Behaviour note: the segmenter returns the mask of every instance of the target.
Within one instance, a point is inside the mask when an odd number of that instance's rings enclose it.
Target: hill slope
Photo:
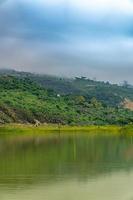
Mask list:
[[[133,102],[133,86],[129,86],[127,85],[123,86],[119,86],[116,84],[111,84],[108,82],[103,82],[91,80],[84,77],[77,77],[74,79],[69,79],[51,76],[45,75],[41,75],[24,72],[19,72],[12,70],[0,70],[0,74],[3,75],[11,75],[20,78],[27,78],[35,82],[41,86],[47,89],[51,89],[58,93],[62,95],[71,95],[69,94],[76,95],[81,95],[85,96],[88,100],[92,99],[94,97],[99,101],[100,101],[108,106],[112,106],[115,107],[120,105],[124,100],[124,99],[128,99]]]
[[[19,77],[18,75],[11,76],[7,75],[0,75],[0,123],[10,123],[14,122],[23,123],[34,123],[36,119],[43,123],[49,123],[74,124],[82,125],[97,124],[128,124],[133,122],[133,112],[127,109],[122,108],[122,106],[107,104],[108,100],[97,100],[93,94],[83,91],[82,86],[76,89],[80,91],[79,94],[76,90],[72,92],[64,94],[62,92],[59,96],[59,92],[57,89],[53,90],[48,87],[44,88],[40,83],[39,85],[35,79],[36,75],[28,74],[28,76],[24,75]],[[74,84],[72,79],[72,83],[69,79],[69,84]],[[58,80],[66,83],[66,80]],[[56,78],[53,78],[55,82]]]

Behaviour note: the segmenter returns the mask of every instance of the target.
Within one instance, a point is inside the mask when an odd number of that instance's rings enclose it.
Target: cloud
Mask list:
[[[8,67],[31,71],[42,72],[50,74],[55,74],[72,76],[79,75],[87,75],[91,77],[98,77],[99,79],[110,80],[117,82],[126,79],[132,82],[133,62],[132,56],[133,52],[133,30],[132,26],[133,16],[133,5],[131,1],[127,0],[87,0],[52,0],[48,1],[44,0],[33,1],[29,0],[9,0],[0,5],[0,67]]]

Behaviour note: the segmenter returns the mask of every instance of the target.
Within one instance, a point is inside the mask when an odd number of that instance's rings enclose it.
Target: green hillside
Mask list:
[[[94,97],[99,101],[109,106],[119,106],[122,101],[126,98],[132,100],[133,100],[133,86],[129,85],[126,85],[120,86],[116,84],[111,84],[108,82],[103,82],[91,80],[87,78],[83,77],[76,77],[72,79],[58,77],[45,75],[34,74],[26,72],[20,72],[13,70],[0,70],[0,74],[3,75],[11,75],[20,78],[26,78],[30,79],[46,89],[51,89],[58,93],[62,95],[82,95],[86,97],[86,98],[90,100]]]
[[[86,125],[95,124],[99,125],[110,124],[121,124],[119,125],[129,124],[133,123],[133,112],[129,110],[123,108],[120,103],[124,98],[128,98],[132,99],[133,93],[133,89],[126,87],[121,87],[107,83],[93,81],[82,78],[73,80],[56,78],[56,77],[45,76],[41,76],[33,74],[27,73],[21,73],[12,71],[9,76],[8,72],[1,73],[0,78],[0,123],[34,123],[36,119],[43,123],[52,123],[76,125]],[[90,86],[86,86],[87,83]]]

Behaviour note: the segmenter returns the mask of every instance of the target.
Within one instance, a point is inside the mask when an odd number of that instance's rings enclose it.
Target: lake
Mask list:
[[[61,134],[59,133],[53,133],[36,135],[28,134],[18,135],[14,134],[10,135],[4,133],[0,135],[0,200],[69,200],[133,200],[133,136],[119,136],[108,134],[88,134],[83,132],[78,134],[70,133]]]

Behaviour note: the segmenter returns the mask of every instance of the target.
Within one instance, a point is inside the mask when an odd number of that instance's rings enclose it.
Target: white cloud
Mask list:
[[[72,5],[78,7],[80,9],[91,9],[89,10],[94,9],[115,9],[120,10],[126,12],[128,12],[133,11],[133,5],[132,1],[128,0],[92,0],[94,1],[90,0],[71,0],[70,3],[74,4]]]
[[[98,10],[102,10],[106,11],[106,9],[109,10],[116,10],[128,13],[131,13],[133,10],[133,2],[130,0],[33,0],[19,0],[23,2],[25,2],[23,1],[34,4],[33,3],[43,6],[51,6],[60,5],[64,4],[71,8],[75,8],[80,10],[81,11],[87,11],[87,10],[91,11]]]

